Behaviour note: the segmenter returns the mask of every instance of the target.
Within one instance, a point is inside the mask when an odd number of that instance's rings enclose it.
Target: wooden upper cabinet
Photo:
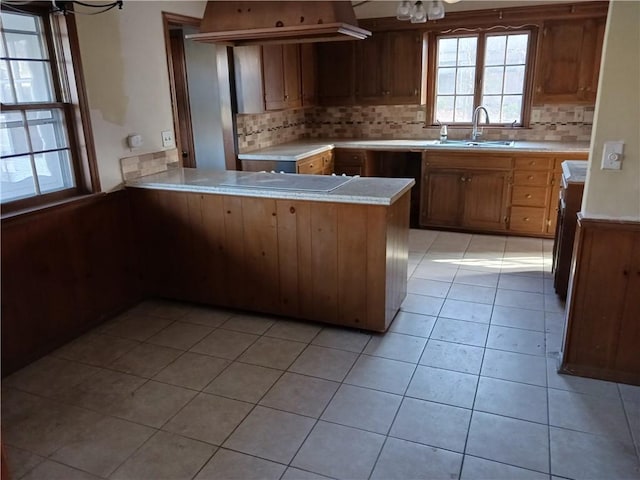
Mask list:
[[[357,42],[356,57],[357,77],[356,96],[359,103],[370,104],[412,104],[419,103],[422,67],[422,33],[410,31],[399,31],[397,32],[376,32],[371,38]]]
[[[537,61],[534,94],[534,104],[552,103],[595,103],[606,18],[595,18],[546,21],[543,27]]]
[[[386,36],[382,33],[375,33],[372,37],[357,42],[356,48],[357,70],[356,95],[358,102],[367,103],[375,103],[386,95],[386,82],[384,78],[387,70],[383,67],[382,62],[385,52]]]
[[[300,53],[298,44],[287,44],[285,45],[263,45],[262,50],[262,62],[265,106],[265,110],[275,110],[287,108],[298,107],[302,105],[300,75]]]
[[[389,102],[398,104],[405,103],[415,104],[419,103],[421,86],[422,70],[422,58],[423,36],[420,32],[404,31],[400,32],[388,32],[387,37],[386,71],[387,75],[387,98]]]
[[[317,44],[318,94],[319,103],[323,105],[352,105],[355,101],[355,45],[356,41],[348,41],[344,42],[329,42]]]
[[[302,106],[312,106],[316,104],[317,100],[317,63],[316,48],[313,43],[300,44],[300,59]]]

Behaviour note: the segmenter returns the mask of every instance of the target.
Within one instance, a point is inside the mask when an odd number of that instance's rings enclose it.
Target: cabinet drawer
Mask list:
[[[297,173],[302,174],[323,174],[323,162],[322,158],[314,157],[306,160],[299,161],[297,164]]]
[[[523,170],[548,170],[553,168],[553,158],[537,157],[521,157],[515,159],[515,168]]]
[[[366,154],[364,151],[352,150],[354,151],[345,150],[341,151],[335,151],[335,163],[341,165],[348,166],[363,166],[366,158]]]
[[[514,186],[512,192],[512,205],[536,207],[545,207],[548,194],[548,190],[546,187],[532,186]]]
[[[491,156],[479,154],[470,155],[448,154],[426,154],[423,158],[425,167],[437,167],[453,169],[457,168],[466,169],[477,169],[488,170],[501,169],[508,170],[512,168],[512,157],[507,157]]]
[[[544,208],[530,207],[515,206],[511,208],[510,225],[510,230],[526,233],[544,233],[545,214],[546,210]]]
[[[514,185],[531,185],[544,186],[548,185],[549,181],[549,172],[533,171],[514,171]]]

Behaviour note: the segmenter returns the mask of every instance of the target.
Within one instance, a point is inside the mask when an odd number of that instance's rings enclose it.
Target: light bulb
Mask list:
[[[398,5],[396,13],[396,18],[399,20],[411,20],[411,4],[409,0],[402,0]]]
[[[414,5],[412,9],[411,16],[411,23],[425,23],[427,19],[427,12],[422,2],[423,1],[417,1]]]
[[[444,6],[441,0],[432,0],[430,4],[429,9],[427,15],[429,20],[438,20],[444,18],[445,14]]]

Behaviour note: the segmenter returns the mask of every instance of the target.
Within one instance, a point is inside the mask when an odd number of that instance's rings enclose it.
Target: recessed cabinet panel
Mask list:
[[[552,103],[595,103],[604,35],[605,18],[588,18],[586,19],[554,20],[546,21],[543,27],[535,79],[534,104]]]
[[[329,42],[317,44],[318,92],[319,102],[323,105],[352,105],[355,101],[355,42],[349,41],[347,42]]]
[[[463,226],[471,228],[483,228],[493,230],[505,230],[507,221],[506,210],[508,195],[508,172],[491,172],[474,171],[464,174],[464,213],[462,221]]]

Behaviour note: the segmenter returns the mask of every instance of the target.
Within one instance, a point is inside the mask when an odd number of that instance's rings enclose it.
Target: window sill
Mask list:
[[[64,208],[76,208],[96,201],[107,195],[103,192],[79,195],[60,200],[54,201],[39,205],[1,213],[0,216],[0,220],[3,224],[31,217],[31,216],[39,214],[45,214],[49,211]]]

